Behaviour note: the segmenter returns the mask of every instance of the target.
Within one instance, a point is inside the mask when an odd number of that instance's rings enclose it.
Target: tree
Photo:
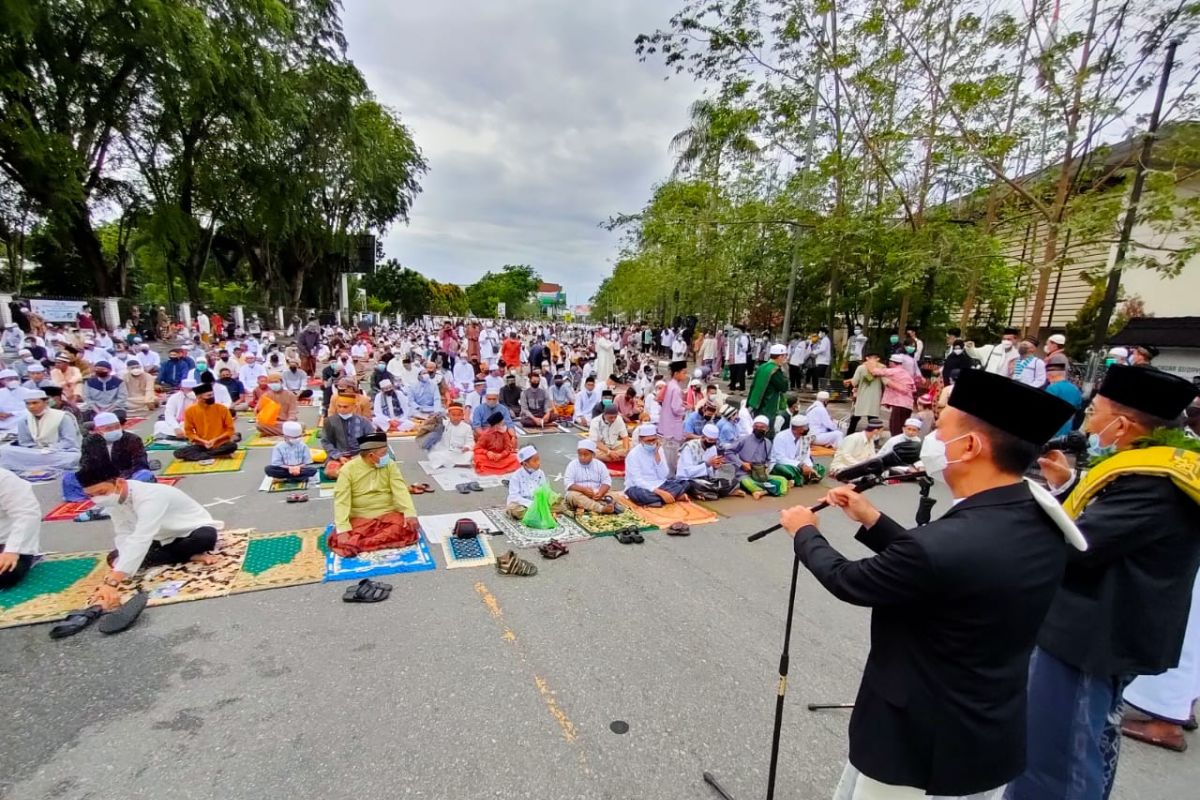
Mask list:
[[[491,317],[496,315],[498,303],[504,302],[508,315],[517,316],[520,310],[527,304],[541,282],[541,278],[533,268],[527,265],[504,265],[499,272],[488,271],[477,281],[466,288],[465,293],[470,312],[481,317]]]
[[[387,303],[387,312],[400,313],[411,319],[430,313],[434,295],[432,283],[418,272],[401,266],[394,258],[377,267],[375,272],[365,275],[361,282],[362,288],[366,289],[368,296]]]

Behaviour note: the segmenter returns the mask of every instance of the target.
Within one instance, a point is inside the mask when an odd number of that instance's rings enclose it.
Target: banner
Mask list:
[[[30,299],[30,307],[32,312],[39,315],[47,322],[62,323],[69,323],[73,325],[77,322],[77,315],[87,303],[83,301],[36,299]]]

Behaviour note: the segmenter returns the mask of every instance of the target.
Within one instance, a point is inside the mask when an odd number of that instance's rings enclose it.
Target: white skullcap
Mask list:
[[[1047,342],[1054,343],[1060,346],[1064,346],[1066,343],[1066,337],[1062,334],[1054,334],[1047,338]]]
[[[903,354],[895,353],[890,356],[889,360],[900,363],[904,361]]]
[[[1124,358],[1128,356],[1128,351],[1123,347],[1114,347],[1108,351],[1108,356]],[[0,377],[3,377],[3,373],[0,373]]]
[[[913,417],[908,419],[903,423],[903,427],[910,427],[921,428],[923,424],[922,420]]]
[[[36,361],[28,366],[28,372],[45,372],[45,366],[40,362]]]
[[[693,372],[693,378],[699,379],[703,377],[703,372],[701,368],[696,368]]]
[[[697,379],[694,379],[689,382],[689,386],[698,387],[703,385],[701,380]]]
[[[490,387],[485,390],[485,397],[492,396],[498,396],[499,393],[499,389],[495,387]]]
[[[518,459],[522,464],[537,454],[537,451],[535,447],[531,445],[526,445],[519,450],[518,455]]]
[[[120,423],[118,417],[114,414],[110,412],[102,412],[95,415],[93,422],[98,427]]]
[[[647,423],[639,426],[636,431],[638,438],[650,437],[654,437],[658,435],[657,426],[651,423]]]
[[[759,415],[753,418],[753,425],[760,425],[758,424],[769,426],[770,422],[769,418],[764,415]]]
[[[702,429],[702,437],[710,439],[717,439],[719,436],[719,429],[716,425],[710,424],[705,424]]]
[[[781,344],[775,344],[770,347],[769,353],[771,356],[787,355],[787,349],[785,345]]]
[[[595,453],[597,449],[595,443],[589,439],[582,439],[577,446],[577,450],[584,450]]]
[[[19,378],[18,374],[14,370],[10,369],[4,369],[0,371],[0,380],[12,378]]]
[[[23,400],[27,401],[32,400],[43,400],[47,398],[47,394],[40,389],[25,389],[23,392]]]
[[[19,356],[31,355],[31,350],[27,348],[21,348],[18,352]]]
[[[282,426],[282,430],[285,437],[298,437],[302,435],[303,431],[303,426],[297,421],[285,421]]]
[[[394,387],[394,383],[389,379],[383,379],[379,381],[379,386],[381,389],[388,390]]]
[[[807,427],[808,423],[807,416],[803,414],[797,414],[790,418],[790,427]]]
[[[816,399],[819,401],[826,401],[830,399],[830,395],[828,391],[821,390],[816,395]]]
[[[192,378],[186,378],[182,380],[181,385],[182,389],[193,389],[199,384],[196,380]]]

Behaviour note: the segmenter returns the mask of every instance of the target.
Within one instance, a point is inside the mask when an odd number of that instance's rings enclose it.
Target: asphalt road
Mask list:
[[[741,799],[764,792],[791,557],[790,542],[782,532],[750,545],[744,535],[774,521],[773,510],[699,526],[689,539],[650,533],[644,546],[624,546],[609,538],[574,545],[566,559],[539,562],[540,573],[527,579],[499,576],[489,567],[394,576],[391,600],[377,605],[342,604],[342,585],[311,585],[150,609],[128,633],[105,638],[92,629],[60,643],[49,640],[46,625],[0,631],[0,798],[99,798],[400,797],[423,798],[714,798],[700,777],[708,769]],[[829,798],[845,761],[847,711],[807,712],[805,703],[852,701],[868,646],[868,611],[837,602],[802,571],[799,587],[778,791],[781,798]],[[187,477],[179,486],[212,508],[229,526],[276,530],[325,524],[332,517],[328,499],[287,506],[282,495],[256,492],[269,450],[251,450],[242,473]],[[1114,798],[1192,797],[1200,780],[1200,758],[1174,754],[1126,741]],[[53,550],[97,549],[110,544],[110,523],[46,523],[42,544]],[[501,504],[503,489],[467,497],[441,492],[416,498],[421,513],[440,513]],[[889,487],[874,491],[872,500],[899,519],[911,521],[917,492],[911,487]],[[549,474],[560,472],[573,448],[574,436],[536,438]],[[852,526],[835,511],[826,511],[822,528],[847,554],[867,555],[852,539]],[[424,480],[413,443],[394,447],[407,478]],[[45,509],[57,500],[57,486],[37,487]],[[612,732],[615,721],[627,723],[627,733]]]

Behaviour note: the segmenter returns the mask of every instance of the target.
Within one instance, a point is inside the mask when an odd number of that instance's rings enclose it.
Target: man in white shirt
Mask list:
[[[21,388],[21,379],[15,371],[10,369],[0,370],[0,435],[15,435],[17,431],[20,420],[24,418],[26,411],[24,399],[25,390]]]
[[[240,369],[238,373],[238,378],[247,391],[252,391],[257,385],[259,376],[264,376],[267,374],[265,368],[257,361],[257,357],[254,354],[247,352],[245,356],[245,363]]]
[[[151,350],[149,344],[135,339],[136,351],[135,356],[142,364],[147,371],[157,371],[161,362],[161,356],[157,353]]]
[[[98,508],[108,511],[113,524],[115,548],[109,555],[110,570],[90,601],[110,610],[120,604],[122,587],[142,568],[193,562],[209,565],[217,563],[218,558],[210,552],[217,546],[219,524],[199,503],[177,488],[163,484],[128,481],[120,477],[113,465],[87,464],[76,475],[84,491]]]
[[[919,338],[917,326],[909,325],[905,328],[906,338],[905,346],[913,346],[914,350],[911,355],[916,362],[920,363],[924,350],[924,342]]]
[[[813,463],[811,456],[811,446],[813,439],[810,433],[809,420],[805,414],[797,414],[790,418],[788,430],[779,432],[773,440],[769,463],[771,474],[786,478],[797,486],[807,483],[817,483],[825,476],[824,468]]]
[[[430,450],[430,461],[436,469],[454,466],[472,466],[475,441],[473,429],[466,418],[466,413],[461,403],[453,400],[447,408],[448,420],[445,422],[441,438]]]
[[[689,484],[688,494],[699,500],[713,500],[728,496],[746,496],[735,479],[736,467],[729,460],[718,452],[717,445],[720,432],[717,426],[711,423],[703,426],[700,437],[689,440],[681,449],[676,471],[676,478],[688,480]]]
[[[594,459],[606,463],[622,464],[629,452],[631,442],[627,424],[619,414],[615,404],[610,403],[603,408],[603,412],[592,419],[589,426],[588,439],[593,445]]]
[[[165,438],[186,439],[183,428],[183,418],[187,408],[196,402],[193,391],[198,383],[192,378],[185,378],[181,383],[179,390],[173,393],[167,398],[162,418],[154,423],[154,434],[156,438]]]
[[[829,474],[835,478],[840,470],[856,465],[876,456],[875,442],[884,426],[882,421],[876,418],[868,418],[865,430],[854,433],[844,439],[834,455],[829,467]]]
[[[577,457],[569,463],[564,472],[563,481],[566,488],[564,499],[566,507],[578,513],[585,512],[604,514],[618,513],[622,510],[611,493],[612,480],[606,465],[596,457],[597,446],[591,439],[584,439],[577,446]]]
[[[211,322],[209,317],[202,308],[198,313],[196,318],[198,331],[201,337],[202,342],[207,345],[210,341],[211,337]]]
[[[863,360],[865,347],[869,338],[864,335],[861,326],[856,325],[851,336],[847,338],[846,346],[847,368],[843,378],[849,379],[854,373]]]
[[[827,378],[831,361],[831,355],[832,347],[826,326],[820,326],[817,340],[812,346],[811,353],[814,359],[814,367],[808,372],[813,392],[820,390],[820,382]]]
[[[586,426],[590,425],[594,409],[602,400],[602,390],[597,387],[595,375],[589,375],[584,381],[584,388],[578,393],[574,413],[576,423]]]
[[[844,436],[836,422],[832,418],[828,411],[827,406],[830,396],[827,391],[821,391],[816,394],[816,399],[809,407],[806,412],[808,426],[814,441],[817,444],[836,448],[840,445]]]
[[[966,341],[965,348],[967,355],[979,362],[982,369],[995,374],[1011,377],[1013,372],[1012,366],[1018,356],[1016,345],[1018,334],[1017,329],[1009,327],[1004,329],[1000,343],[976,348],[973,341]]]
[[[41,511],[31,485],[8,470],[0,468],[0,589],[7,589],[19,583],[31,569],[35,557],[39,554]]]
[[[742,326],[737,325],[731,337],[729,365],[730,365],[730,381],[729,385],[730,391],[746,391],[746,377],[750,347],[750,338]]]
[[[533,495],[536,489],[548,481],[540,466],[540,457],[535,447],[527,445],[518,450],[518,459],[522,467],[509,476],[508,496],[506,503],[506,513],[511,518],[520,521],[533,502]]]
[[[793,390],[802,389],[804,385],[804,365],[810,353],[811,346],[807,339],[798,335],[789,346],[788,364],[789,368],[789,388]]]
[[[667,458],[660,445],[657,427],[651,424],[643,424],[636,429],[639,442],[626,458],[625,495],[635,504],[650,507],[659,507],[665,504],[672,504],[685,494],[689,486],[688,480],[671,476]]]
[[[903,422],[902,434],[889,437],[879,450],[878,456],[881,457],[893,451],[899,445],[906,442],[915,443],[919,448],[922,441],[921,432],[923,425],[922,419],[912,417]]]

